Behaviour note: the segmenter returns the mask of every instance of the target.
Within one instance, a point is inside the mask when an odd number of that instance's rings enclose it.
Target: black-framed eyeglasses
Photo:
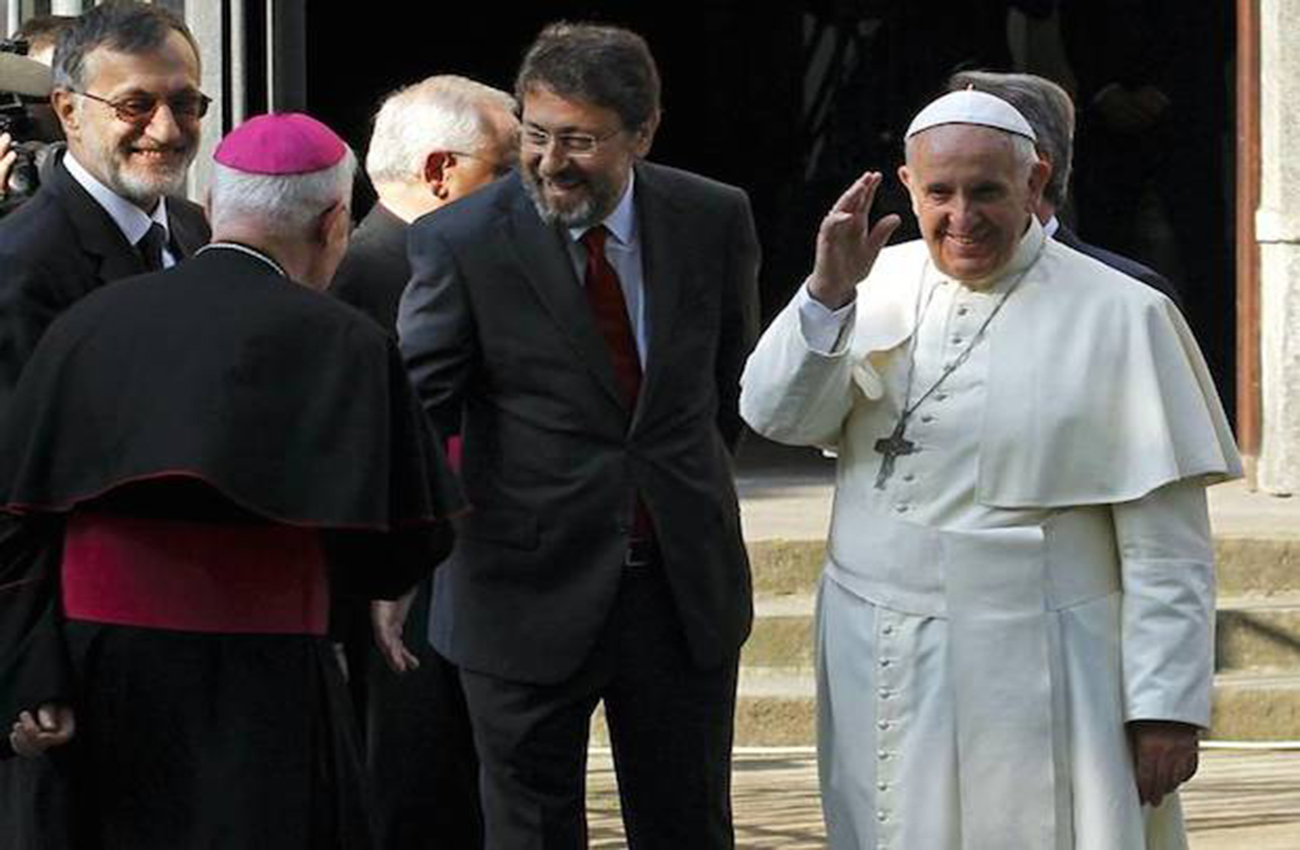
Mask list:
[[[573,157],[590,157],[596,155],[601,144],[621,132],[618,128],[601,135],[585,133],[567,133],[553,134],[536,126],[525,126],[521,134],[521,146],[526,151],[534,153],[545,153],[553,143],[561,153]]]
[[[134,93],[118,99],[112,100],[84,91],[69,89],[73,93],[104,104],[113,109],[118,119],[126,123],[138,126],[147,125],[153,118],[159,105],[165,102],[175,118],[182,121],[194,121],[202,118],[207,112],[212,100],[209,96],[197,91],[186,91],[164,99],[149,93]]]

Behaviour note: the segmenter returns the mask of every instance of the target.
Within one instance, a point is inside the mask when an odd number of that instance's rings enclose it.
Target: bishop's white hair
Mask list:
[[[356,163],[356,157],[349,148],[339,163],[326,170],[299,175],[266,175],[245,173],[215,162],[212,173],[209,206],[210,223],[213,231],[220,231],[232,225],[247,226],[250,222],[258,224],[268,235],[279,237],[298,237],[308,233],[322,213],[340,201],[350,202]]]

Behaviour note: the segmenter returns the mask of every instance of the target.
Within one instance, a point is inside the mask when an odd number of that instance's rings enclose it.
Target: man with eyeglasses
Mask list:
[[[413,275],[399,307],[399,344],[424,407],[442,434],[462,433],[462,479],[473,508],[459,528],[457,548],[436,577],[431,640],[460,669],[479,753],[487,847],[585,847],[584,784],[589,723],[598,702],[604,701],[630,847],[721,848],[733,846],[729,780],[738,655],[752,620],[751,583],[731,471],[731,455],[740,434],[738,374],[756,335],[759,251],[747,197],[741,190],[646,161],[660,118],[658,73],[645,41],[625,29],[585,24],[555,24],[545,28],[527,52],[515,82],[523,112],[519,172],[413,225],[409,244]]]
[[[370,618],[363,609],[335,612],[346,644],[353,693],[365,718],[367,765],[378,790],[375,800],[383,847],[399,850],[428,847],[482,848],[482,830],[473,739],[456,669],[421,638],[402,646],[400,621],[410,606],[409,633],[423,636],[427,626],[432,581],[424,581],[404,603],[376,603],[375,628],[387,665],[372,653]],[[515,100],[507,93],[458,75],[437,75],[400,89],[386,98],[376,116],[365,167],[380,199],[357,228],[330,291],[375,319],[384,329],[395,333],[398,300],[411,275],[406,249],[409,224],[420,216],[441,209],[509,172],[517,161],[518,125]]]
[[[199,90],[199,49],[183,22],[159,5],[111,1],[85,12],[62,33],[54,55],[52,104],[65,132],[67,148],[30,201],[0,222],[0,417],[5,417],[19,374],[48,326],[78,300],[109,282],[174,263],[196,251],[210,236],[200,207],[177,197],[198,146],[199,124],[208,102]],[[6,850],[59,847],[74,817],[67,809],[68,789],[44,759],[14,765],[0,759],[0,816]],[[9,586],[24,542],[12,521],[0,521],[0,642],[28,624],[21,584]],[[34,663],[34,668],[53,667],[54,660]]]
[[[439,209],[508,173],[517,161],[518,129],[515,100],[507,93],[458,75],[438,75],[402,88],[387,97],[377,113],[365,165],[379,199],[353,234],[349,249],[331,286],[331,292],[374,318],[387,329],[395,329],[398,301],[411,273],[406,254],[407,226],[420,216]]]
[[[68,149],[36,196],[0,226],[0,409],[44,329],[58,314],[92,290],[119,278],[174,264],[207,241],[209,232],[200,207],[177,197],[198,147],[200,123],[209,99],[198,90],[200,67],[197,43],[181,21],[160,6],[115,2],[96,7],[74,21],[61,36],[54,58],[52,104],[65,132]]]

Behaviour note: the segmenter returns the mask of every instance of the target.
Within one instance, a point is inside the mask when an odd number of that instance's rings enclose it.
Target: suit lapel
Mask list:
[[[664,380],[665,353],[672,345],[671,337],[677,324],[674,320],[683,290],[689,278],[690,248],[694,243],[686,229],[685,219],[674,198],[663,186],[653,166],[642,164],[636,170],[636,203],[642,255],[647,342],[646,359],[637,417],[649,406]]]
[[[617,382],[610,353],[597,328],[563,240],[567,237],[541,220],[522,186],[520,184],[508,213],[506,242],[515,251],[519,266],[563,336],[573,348],[576,355],[593,374],[597,382],[617,405],[626,410]]]
[[[146,272],[143,260],[128,241],[112,218],[66,170],[61,162],[52,170],[51,182],[64,201],[64,207],[78,235],[81,248],[97,259],[97,276],[101,284]]]
[[[193,256],[210,239],[206,223],[196,208],[186,206],[176,199],[169,199],[168,208],[168,224],[170,237],[175,249],[179,251],[176,261]]]

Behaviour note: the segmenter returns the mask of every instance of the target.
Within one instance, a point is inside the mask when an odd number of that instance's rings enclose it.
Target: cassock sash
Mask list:
[[[206,633],[325,634],[328,622],[328,583],[323,553],[316,530],[266,523],[198,522],[145,518],[105,513],[73,512],[67,523],[62,565],[63,603],[67,618],[120,625]]]
[[[1103,508],[1083,508],[1057,513],[1046,525],[968,531],[935,529],[876,514],[861,518],[861,527],[869,529],[873,545],[831,553],[827,575],[854,594],[889,609],[948,620],[948,663],[954,694],[961,796],[963,847],[1071,848],[1073,844],[1064,672],[1057,611],[1120,591],[1118,562],[1109,512]]]

